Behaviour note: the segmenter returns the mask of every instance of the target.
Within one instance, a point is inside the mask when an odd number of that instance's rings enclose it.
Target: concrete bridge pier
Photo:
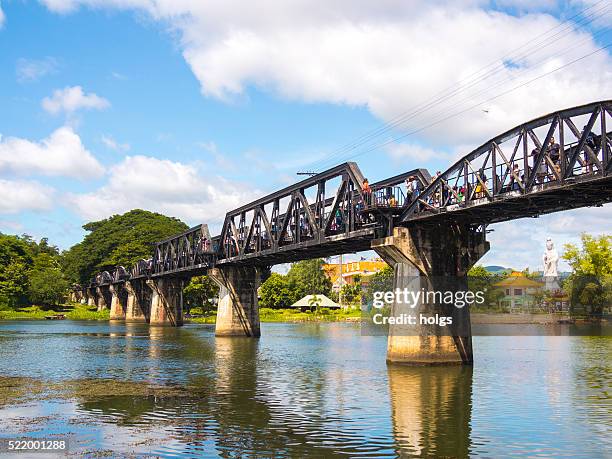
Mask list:
[[[135,280],[131,281],[126,281],[124,285],[127,294],[126,303],[126,309],[125,318],[126,322],[137,322],[144,323],[148,321],[147,317],[150,310],[147,304],[147,299],[144,291],[149,290],[144,284],[143,281]]]
[[[111,303],[111,294],[109,286],[102,286],[96,287],[97,305],[97,310],[100,311],[108,309]]]
[[[260,324],[257,291],[261,282],[261,269],[254,266],[222,266],[209,270],[208,275],[220,288],[215,332],[215,336],[237,336],[260,337]]]
[[[394,292],[407,290],[415,292],[458,292],[467,290],[467,271],[490,249],[484,233],[475,230],[466,225],[450,223],[433,227],[394,228],[392,236],[372,241],[371,247],[394,269]],[[473,364],[471,325],[468,306],[457,307],[457,302],[446,303],[436,299],[425,300],[421,297],[413,308],[405,298],[396,296],[391,306],[391,316],[413,315],[416,324],[389,324],[387,362],[417,365]],[[437,323],[428,323],[427,319],[432,320],[436,317],[452,317],[452,325],[441,326]],[[423,324],[421,315],[426,319]]]
[[[69,295],[69,301],[75,303],[81,302],[81,300],[83,296],[83,294],[81,290],[72,290]]]
[[[90,306],[97,306],[96,288],[88,288],[85,293],[85,295],[87,299],[87,305]]]
[[[127,293],[123,285],[119,284],[112,284],[108,287],[111,294],[110,320],[125,320],[126,316]]]
[[[171,278],[159,278],[145,281],[152,291],[150,313],[150,325],[160,325],[183,326],[183,297],[182,293],[184,285],[183,279]]]

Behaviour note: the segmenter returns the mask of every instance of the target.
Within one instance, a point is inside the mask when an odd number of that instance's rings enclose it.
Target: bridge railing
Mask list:
[[[360,223],[356,217],[355,210],[358,201],[362,200],[361,188],[364,178],[355,163],[346,163],[269,195],[226,214],[220,240],[220,257],[227,259],[282,249],[290,246],[303,245],[313,241],[319,241],[323,238],[344,232],[348,233],[359,229]]]
[[[159,242],[155,244],[154,254],[149,266],[144,267],[146,272],[151,276],[156,276],[181,271],[209,267],[214,264],[215,254],[212,239],[206,223],[192,228],[180,234]]]
[[[374,217],[366,215],[364,211],[371,208],[373,202],[382,204],[382,190],[388,190],[392,193],[397,193],[396,199],[403,199],[397,185],[405,182],[407,177],[414,176],[425,182],[430,177],[426,170],[418,169],[372,184],[372,188],[376,192],[377,199],[373,201],[371,193],[363,192],[364,177],[355,163],[346,163],[336,167],[227,213],[220,239],[213,239],[218,245],[219,259],[230,260],[295,249],[341,237],[348,238],[360,231],[371,229],[380,226],[380,222]]]
[[[455,209],[553,188],[598,176],[610,174],[610,156],[612,135],[609,129],[612,124],[612,104],[608,100],[553,113],[517,127],[491,140],[458,161],[442,174],[437,174],[423,192],[411,197],[411,201],[402,214],[401,220],[406,221],[421,216]]]

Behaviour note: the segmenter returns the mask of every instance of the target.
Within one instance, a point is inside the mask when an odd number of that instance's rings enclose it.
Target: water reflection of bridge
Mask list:
[[[169,450],[177,455],[207,456],[213,451],[221,457],[234,457],[238,451],[243,456],[274,457],[347,457],[370,456],[428,457],[432,456],[465,457],[469,456],[472,388],[472,369],[468,366],[436,367],[432,368],[392,366],[379,377],[384,387],[355,387],[350,379],[355,368],[339,366],[343,359],[337,356],[331,366],[326,366],[323,359],[321,367],[302,371],[281,355],[265,355],[258,341],[245,338],[218,337],[212,341],[199,330],[150,327],[152,353],[145,357],[146,349],[130,346],[113,350],[116,357],[125,357],[136,366],[141,361],[150,371],[150,378],[156,381],[164,366],[182,362],[181,369],[170,378],[164,390],[148,389],[145,381],[116,382],[121,393],[79,394],[78,413],[93,413],[104,422],[123,428],[137,427],[132,440],[139,445],[150,444],[153,451]],[[140,337],[145,330],[142,325],[128,324],[124,333]],[[334,372],[346,373],[347,385],[339,384]],[[281,365],[284,377],[275,376],[276,365]],[[321,332],[313,332],[313,339],[324,340]],[[353,329],[347,339],[360,339]],[[135,377],[142,378],[142,372],[132,367]],[[368,412],[370,406],[376,406],[376,416]],[[389,411],[379,408],[389,405]]]
[[[260,333],[257,294],[262,274],[273,264],[374,248],[395,270],[395,287],[415,286],[410,279],[419,278],[419,286],[437,289],[442,286],[436,279],[457,278],[455,289],[462,288],[468,269],[489,250],[485,228],[491,223],[587,206],[599,206],[612,200],[611,177],[612,102],[602,101],[551,113],[520,125],[488,141],[456,162],[448,170],[432,179],[425,169],[416,169],[364,187],[364,177],[355,163],[346,163],[278,191],[227,213],[220,235],[212,238],[204,224],[157,244],[152,258],[138,262],[131,270],[120,267],[100,273],[80,292],[90,303],[111,308],[111,319],[147,321],[153,324],[182,325],[182,288],[191,276],[207,273],[221,288],[216,327],[218,335],[258,337]],[[427,312],[452,315],[454,324],[443,337],[438,328],[426,325],[409,333],[391,325],[387,360],[417,363],[472,363],[471,331],[468,310],[432,305]],[[408,192],[405,183],[410,176],[418,186]],[[402,305],[395,303],[392,308],[394,315],[401,314]]]

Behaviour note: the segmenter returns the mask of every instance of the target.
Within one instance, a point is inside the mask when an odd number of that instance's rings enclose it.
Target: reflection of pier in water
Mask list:
[[[388,372],[394,435],[397,446],[397,452],[399,456],[440,457],[469,457],[472,384],[472,367],[459,366],[445,367],[412,367],[388,366]]]

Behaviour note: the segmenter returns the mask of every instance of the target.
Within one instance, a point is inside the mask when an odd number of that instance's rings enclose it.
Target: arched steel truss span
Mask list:
[[[396,223],[402,225],[450,219],[486,224],[585,206],[595,206],[612,201],[611,178],[612,101],[602,101],[551,113],[518,126],[492,139],[466,155],[441,174],[407,206]]]
[[[612,201],[612,101],[605,100],[552,113],[522,124],[488,141],[453,164],[448,170],[432,179],[427,169],[415,169],[366,186],[363,175],[355,163],[345,163],[278,191],[227,213],[219,236],[211,237],[207,225],[199,225],[183,233],[156,243],[151,258],[139,261],[130,269],[119,267],[98,274],[91,280],[89,287],[164,276],[187,277],[205,273],[214,266],[228,264],[267,265],[369,249],[372,240],[392,233],[394,227],[422,225],[435,227],[453,222],[466,223],[481,230],[491,223],[586,206],[598,206]]]

